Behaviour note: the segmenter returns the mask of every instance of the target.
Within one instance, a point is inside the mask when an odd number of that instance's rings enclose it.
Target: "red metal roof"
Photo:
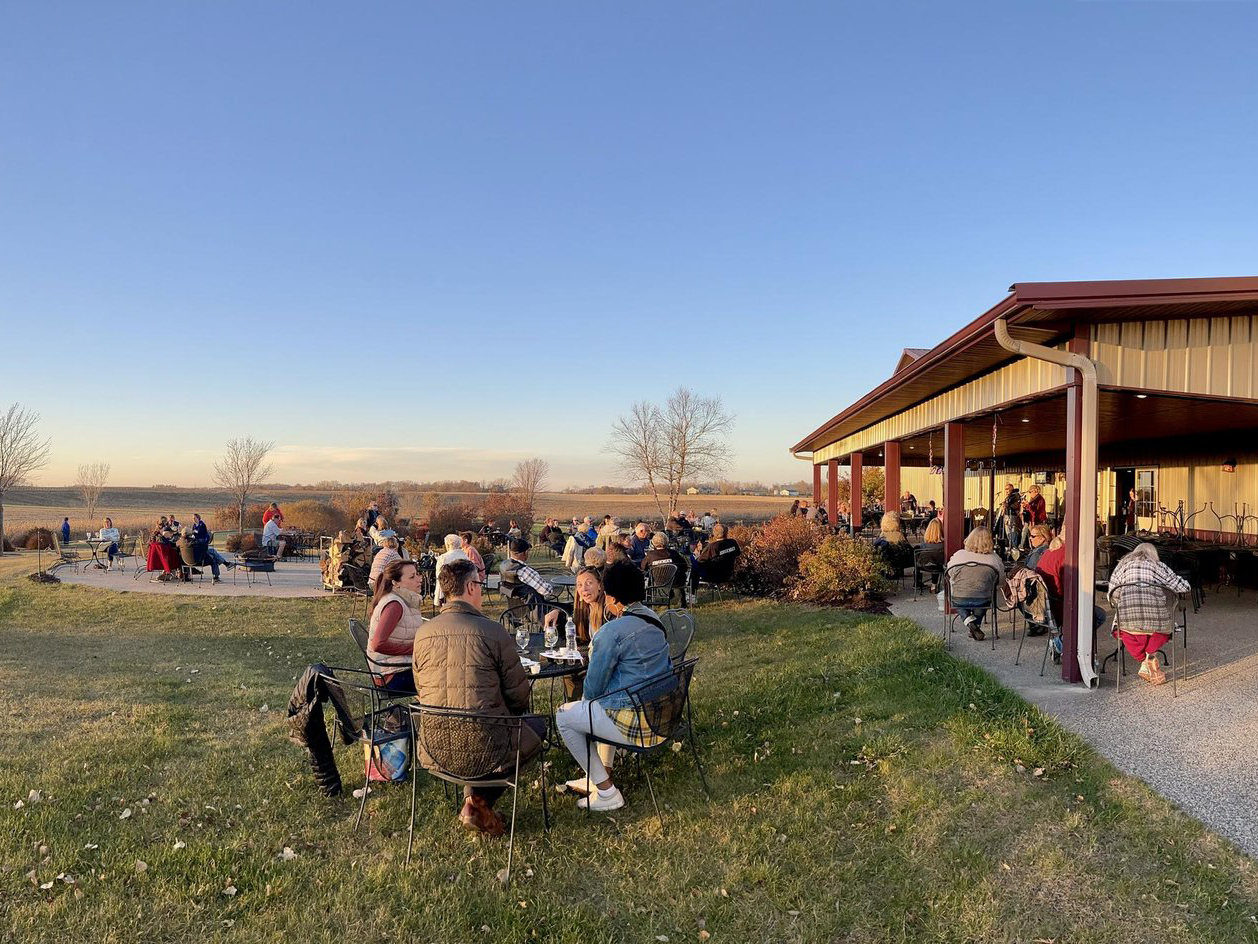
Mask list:
[[[946,340],[906,364],[904,354],[893,376],[792,446],[792,452],[811,452],[1015,359],[995,341],[991,326],[1002,316],[1022,339],[1048,344],[1072,332],[1074,323],[1178,317],[1203,317],[1253,309],[1258,299],[1258,277],[1227,278],[1015,283],[1005,298]]]

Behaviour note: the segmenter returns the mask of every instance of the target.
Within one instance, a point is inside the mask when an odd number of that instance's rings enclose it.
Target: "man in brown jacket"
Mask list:
[[[480,612],[483,588],[475,563],[465,558],[450,561],[436,575],[446,602],[438,616],[423,623],[415,639],[413,661],[414,680],[419,702],[425,706],[461,709],[489,715],[517,716],[529,713],[531,686],[512,639],[500,625]],[[420,762],[426,767],[441,767],[429,754],[426,745],[439,740],[452,755],[468,757],[500,750],[511,755],[495,773],[514,774],[514,745],[461,745],[449,743],[466,733],[465,726],[443,726],[440,719],[428,718],[420,732]],[[491,809],[505,787],[465,787],[465,802],[458,817],[465,827],[496,836],[504,834],[505,820]],[[545,718],[529,717],[520,730],[521,765],[538,753],[546,728]],[[492,736],[492,728],[477,728],[477,733]]]

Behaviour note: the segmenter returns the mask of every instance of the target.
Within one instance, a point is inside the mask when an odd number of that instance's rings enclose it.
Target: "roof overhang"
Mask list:
[[[1009,295],[952,336],[901,368],[896,374],[792,446],[792,453],[811,452],[1016,359],[996,342],[992,328],[997,319],[1005,318],[1017,338],[1050,345],[1073,334],[1077,325],[1113,321],[1215,317],[1253,310],[1258,301],[1258,277],[1233,278],[1014,283]]]

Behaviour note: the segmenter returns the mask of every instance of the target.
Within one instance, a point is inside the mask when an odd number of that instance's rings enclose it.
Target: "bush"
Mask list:
[[[344,516],[350,528],[354,528],[359,518],[364,518],[368,508],[373,501],[377,502],[380,514],[392,524],[397,516],[397,498],[395,493],[390,490],[368,488],[338,493],[332,503]]]
[[[215,531],[237,530],[239,526],[238,506],[233,504],[218,507],[210,515],[209,523]],[[269,507],[269,503],[254,503],[246,506],[243,525],[246,530],[263,528],[262,517],[265,511]]]
[[[14,552],[15,550],[14,546],[7,535],[0,535],[0,543],[4,552]]]
[[[17,548],[35,550],[42,548],[46,550],[54,548],[54,535],[50,529],[42,527],[35,527],[27,530],[17,537],[15,543]],[[12,543],[8,549],[13,550]]]
[[[827,537],[815,550],[804,553],[799,562],[799,576],[792,582],[791,595],[793,599],[808,603],[866,609],[892,589],[892,583],[886,576],[886,566],[881,554],[870,543],[841,535]]]
[[[225,541],[225,549],[230,552],[238,553],[242,553],[246,551],[256,550],[259,546],[258,536],[247,532],[244,534],[234,533],[229,535]]]
[[[478,530],[477,509],[470,505],[454,504],[441,506],[430,516],[428,540],[430,544],[440,545],[447,534]]]
[[[778,594],[788,591],[791,582],[798,576],[801,556],[815,548],[822,532],[804,518],[780,515],[767,522],[758,532],[741,526],[731,529],[731,536],[745,547],[734,576],[737,581],[751,591],[772,594]],[[740,535],[751,531],[752,537],[745,544]]]
[[[348,522],[342,510],[329,503],[315,500],[301,500],[284,509],[284,526],[322,534],[334,535],[341,529],[352,526],[352,522]]]
[[[508,530],[510,521],[514,520],[525,537],[531,539],[534,518],[532,509],[517,496],[510,493],[493,493],[488,497],[482,510],[482,515],[487,521],[490,517],[496,519],[498,529],[504,533]]]

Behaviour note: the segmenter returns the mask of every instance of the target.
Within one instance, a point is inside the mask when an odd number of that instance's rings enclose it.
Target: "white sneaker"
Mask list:
[[[596,790],[592,795],[578,800],[577,807],[581,809],[587,809],[600,812],[609,812],[617,810],[624,806],[624,800],[623,796],[617,787],[613,786],[609,792],[605,793],[601,790]]]
[[[596,789],[586,776],[582,776],[565,782],[561,788],[561,792],[565,791],[579,794],[583,796],[592,792]]]

